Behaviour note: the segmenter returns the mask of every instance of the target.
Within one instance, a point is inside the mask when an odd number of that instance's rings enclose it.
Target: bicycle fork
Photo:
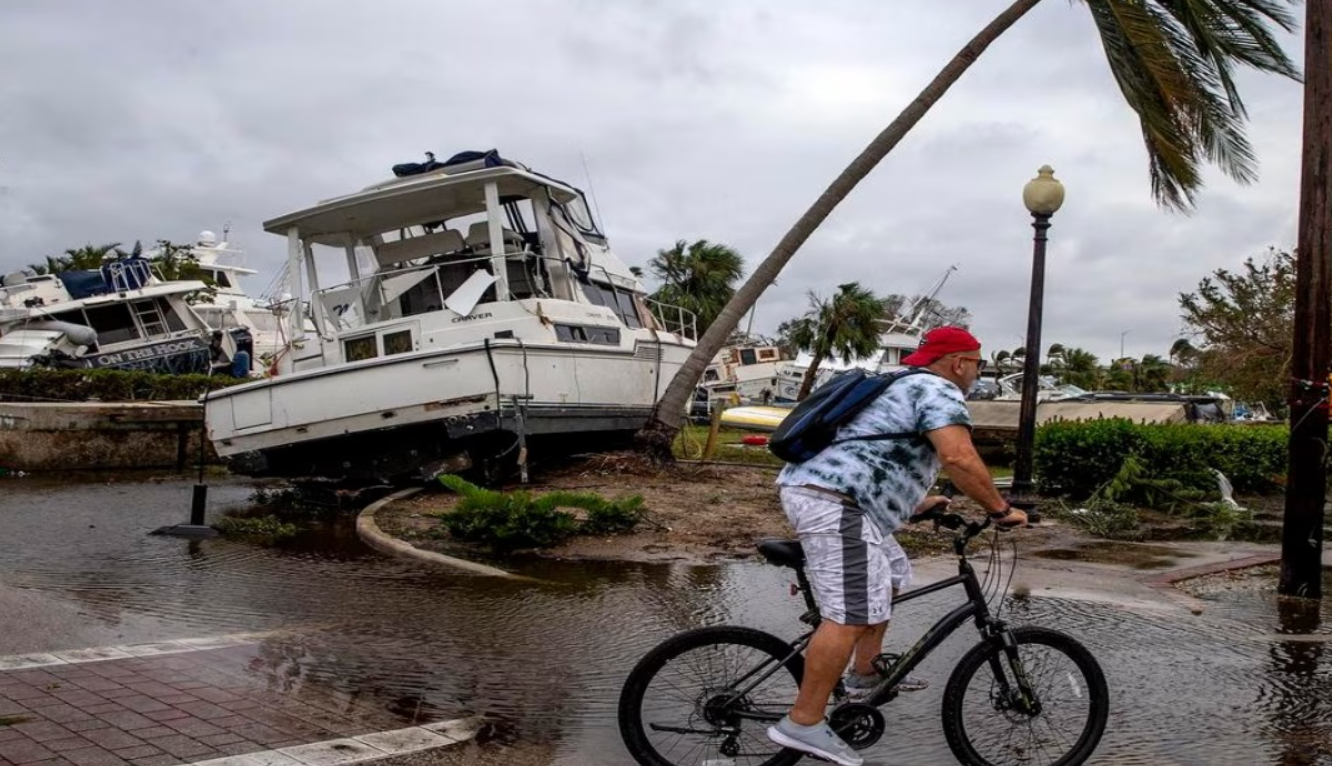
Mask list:
[[[1015,710],[1026,715],[1035,717],[1041,713],[1041,704],[1032,687],[1012,632],[1006,629],[994,636],[1001,650],[990,657],[989,663],[997,688],[993,701],[997,710]]]

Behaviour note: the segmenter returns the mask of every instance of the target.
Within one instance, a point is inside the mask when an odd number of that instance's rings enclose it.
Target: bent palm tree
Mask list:
[[[868,357],[878,349],[879,330],[878,321],[886,310],[886,301],[853,281],[839,286],[839,291],[830,299],[825,299],[811,292],[809,297],[812,308],[801,321],[795,325],[791,340],[800,350],[810,352],[813,358],[804,376],[797,400],[804,400],[812,390],[820,365],[830,357],[837,357],[845,364],[850,364],[853,360]]]
[[[1295,0],[1080,0],[1091,13],[1112,74],[1127,105],[1137,113],[1148,158],[1152,193],[1157,202],[1168,209],[1189,209],[1201,184],[1200,165],[1211,162],[1242,184],[1255,178],[1255,158],[1243,131],[1247,116],[1232,71],[1240,65],[1297,79],[1298,73],[1273,35],[1272,24],[1291,32],[1297,21],[1288,8]],[[681,422],[685,404],[709,360],[798,249],[854,187],[877,165],[997,38],[1041,1],[1016,0],[969,42],[891,123],[865,148],[788,231],[721,312],[672,381],[641,436],[643,444],[659,455],[669,455],[669,444]]]

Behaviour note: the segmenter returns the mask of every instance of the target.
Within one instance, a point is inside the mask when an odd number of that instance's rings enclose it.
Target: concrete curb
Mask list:
[[[357,517],[356,528],[358,536],[371,547],[383,553],[409,558],[428,563],[447,566],[481,575],[534,583],[540,581],[481,564],[420,549],[385,533],[378,525],[375,518],[377,512],[391,503],[411,497],[423,491],[419,486],[398,491],[379,500],[366,507]]]
[[[1261,554],[1243,558],[1186,568],[1167,571],[1153,576],[1147,579],[1147,584],[1156,587],[1172,587],[1178,583],[1192,579],[1219,573],[1244,569],[1280,562],[1281,558],[1280,554]]]
[[[1280,562],[1280,555],[1261,554],[1242,558],[1168,571],[1146,578],[1143,582],[1168,598],[1186,607],[1194,615],[1200,615],[1208,608],[1208,604],[1177,587],[1178,583],[1205,576],[1231,571],[1235,571]]]

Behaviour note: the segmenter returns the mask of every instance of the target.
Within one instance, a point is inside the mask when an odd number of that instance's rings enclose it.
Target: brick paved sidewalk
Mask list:
[[[0,725],[0,766],[168,766],[408,727],[415,723],[352,697],[315,689],[301,679],[265,678],[263,674],[247,671],[247,666],[260,662],[255,646],[234,646],[181,653],[63,664],[0,672],[0,722],[9,721],[11,725]],[[266,687],[271,683],[286,683],[293,691],[277,692]]]

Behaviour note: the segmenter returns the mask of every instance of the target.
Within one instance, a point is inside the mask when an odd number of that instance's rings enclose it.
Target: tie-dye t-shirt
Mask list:
[[[776,482],[785,486],[815,485],[845,494],[855,499],[886,535],[890,534],[904,523],[935,481],[940,469],[939,459],[929,442],[922,439],[862,440],[833,444],[806,462],[784,466]],[[922,433],[951,425],[972,425],[962,390],[945,378],[932,374],[913,374],[896,381],[838,431],[836,439],[886,433],[914,432]]]

